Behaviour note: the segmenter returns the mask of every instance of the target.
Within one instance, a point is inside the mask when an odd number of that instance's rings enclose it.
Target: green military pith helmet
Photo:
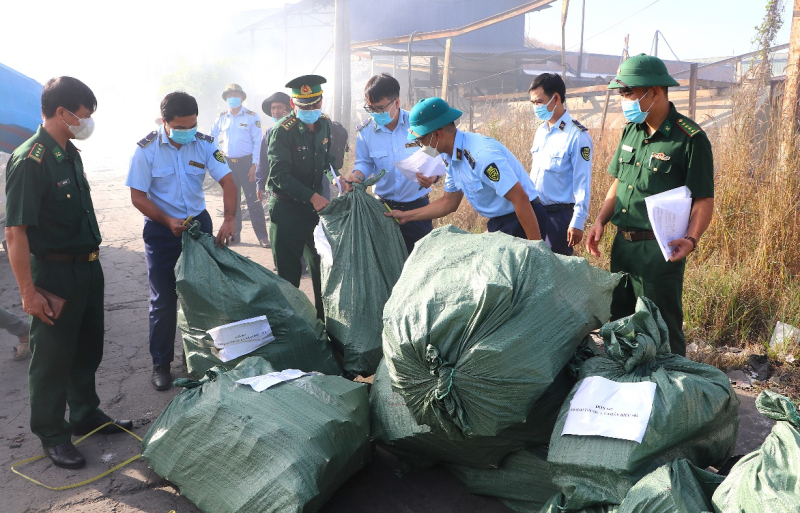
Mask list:
[[[233,92],[237,92],[241,94],[244,100],[246,98],[246,94],[242,88],[239,84],[232,83],[232,84],[227,85],[225,89],[222,94],[223,100],[227,100],[228,95]]]
[[[608,89],[614,89],[632,87],[678,86],[679,84],[669,73],[665,64],[662,60],[654,56],[649,56],[643,53],[628,59],[621,64],[618,70],[617,75],[608,86]]]
[[[311,105],[317,102],[321,99],[323,91],[321,85],[326,83],[326,79],[318,75],[306,75],[293,79],[284,86],[292,89],[292,99],[296,105]]]

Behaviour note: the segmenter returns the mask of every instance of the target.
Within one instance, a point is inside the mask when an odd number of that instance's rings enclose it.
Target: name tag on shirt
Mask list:
[[[248,125],[245,123],[240,123],[239,125],[243,127],[247,127]]]
[[[622,150],[629,152],[633,152],[634,150],[631,146],[627,145],[622,145]]]
[[[58,188],[64,187],[70,184],[71,182],[72,181],[68,178],[62,181],[56,183]]]
[[[205,165],[194,161],[191,161],[190,159],[189,164],[191,166],[192,166],[196,167],[200,169],[205,169]]]

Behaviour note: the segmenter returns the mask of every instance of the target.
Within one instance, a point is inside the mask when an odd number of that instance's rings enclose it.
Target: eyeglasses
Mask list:
[[[385,106],[381,107],[372,107],[367,103],[364,104],[363,107],[364,110],[369,113],[382,113],[386,112],[386,109],[390,108],[397,99],[396,98],[389,101]]]

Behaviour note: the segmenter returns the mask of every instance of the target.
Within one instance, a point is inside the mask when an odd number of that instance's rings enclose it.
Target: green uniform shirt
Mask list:
[[[76,255],[89,253],[99,246],[101,238],[90,194],[90,189],[77,148],[68,140],[66,150],[61,148],[49,134],[40,125],[35,135],[29,139],[14,151],[7,165],[6,193],[7,197],[7,226],[27,225],[27,234],[31,253],[35,255],[60,254]]]
[[[609,174],[620,180],[617,188],[615,210],[610,222],[626,231],[652,230],[645,203],[646,197],[686,185],[694,198],[709,198],[714,196],[713,159],[711,145],[706,135],[693,121],[678,113],[671,101],[669,114],[656,132],[648,136],[645,124],[629,123],[624,129],[620,143],[608,169]]]
[[[268,149],[269,172],[268,187],[270,191],[286,195],[299,202],[309,203],[314,193],[322,194],[322,175],[328,171],[331,165],[335,165],[335,157],[330,153],[331,121],[324,115],[314,125],[313,133],[304,123],[300,122],[293,112],[280,120],[270,133]]]

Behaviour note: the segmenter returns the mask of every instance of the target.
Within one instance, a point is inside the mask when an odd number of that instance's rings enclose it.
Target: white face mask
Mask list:
[[[74,126],[64,122],[72,133],[75,139],[84,140],[91,136],[95,127],[93,118],[80,118],[69,110],[66,110],[76,118],[79,119],[79,125]]]
[[[434,158],[440,155],[440,153],[438,150],[438,146],[439,140],[437,140],[437,142],[435,146],[429,146],[421,145],[421,147],[420,151]]]

